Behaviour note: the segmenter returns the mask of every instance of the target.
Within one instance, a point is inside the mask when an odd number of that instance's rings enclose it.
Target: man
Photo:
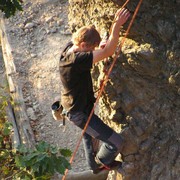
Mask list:
[[[91,26],[85,27],[80,28],[77,32],[73,34],[72,42],[68,43],[66,47],[63,51],[61,55],[59,64],[60,72],[60,77],[62,82],[63,88],[61,95],[61,102],[64,109],[68,112],[68,116],[69,120],[73,122],[77,126],[83,129],[87,121],[89,115],[93,107],[95,101],[91,76],[91,71],[93,64],[98,62],[112,55],[115,51],[118,43],[119,37],[119,32],[122,25],[126,22],[130,15],[129,11],[125,9],[119,9],[116,14],[114,24],[113,22],[111,33],[106,43],[104,48],[94,49],[100,45],[101,38],[98,32],[95,28]],[[118,134],[103,122],[97,115],[93,114],[85,133],[83,138],[85,150],[86,158],[91,169],[92,169],[93,173],[97,173],[103,167],[110,168],[116,157],[121,151],[123,146],[123,140],[120,134]],[[92,137],[101,140],[103,143],[98,153],[94,155],[92,144]]]

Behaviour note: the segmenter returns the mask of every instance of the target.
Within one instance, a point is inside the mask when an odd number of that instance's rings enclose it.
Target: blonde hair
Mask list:
[[[92,46],[90,45],[94,45],[98,46],[101,40],[100,34],[99,33],[95,28],[94,26],[83,26],[85,27],[81,27],[78,31],[77,29],[77,32],[73,34],[72,39],[72,40],[75,45],[79,45],[81,42],[85,42],[86,44]]]

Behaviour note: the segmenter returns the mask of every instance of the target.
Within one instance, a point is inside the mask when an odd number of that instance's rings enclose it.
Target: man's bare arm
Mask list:
[[[113,25],[112,26],[112,31],[107,42],[105,47],[102,49],[97,49],[93,51],[93,63],[96,63],[108,57],[113,55],[115,51],[118,44],[119,36],[119,32],[121,27],[128,19],[130,15],[129,11],[126,9],[119,9],[116,14],[115,17],[115,21]]]

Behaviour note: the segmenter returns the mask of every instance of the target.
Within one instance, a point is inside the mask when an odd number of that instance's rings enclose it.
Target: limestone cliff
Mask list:
[[[179,144],[180,132],[180,65],[180,4],[180,0],[144,0],[142,4],[120,54],[111,74],[99,103],[99,114],[103,120],[117,131],[123,130],[123,134],[126,140],[126,144],[122,154],[122,158],[124,162],[123,166],[125,173],[123,179],[138,180],[177,180],[180,173],[180,167]],[[101,33],[102,37],[105,32],[108,32],[117,9],[121,7],[125,1],[112,0],[69,0],[70,7],[69,12],[69,21],[72,32],[76,31],[80,27],[84,25],[94,24]],[[97,89],[103,76],[103,69],[108,68],[111,64],[112,59],[110,58],[107,63],[103,62],[94,67],[94,79],[95,89]],[[138,2],[137,0],[131,0],[126,6],[133,15]],[[120,33],[122,38],[128,26],[128,22],[122,29]]]

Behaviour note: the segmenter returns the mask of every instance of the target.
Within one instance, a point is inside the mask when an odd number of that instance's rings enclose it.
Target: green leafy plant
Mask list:
[[[63,175],[66,169],[71,169],[70,164],[67,159],[71,155],[71,151],[67,149],[61,149],[57,147],[51,145],[46,142],[42,141],[38,143],[37,144],[34,149],[29,149],[24,145],[20,145],[16,150],[12,148],[9,136],[11,132],[12,125],[9,123],[5,122],[2,126],[2,122],[0,128],[0,178],[5,178],[9,179],[9,178],[17,180],[18,179],[33,180],[31,179],[38,180],[48,180],[57,172]]]
[[[23,145],[19,146],[17,153],[16,151],[15,160],[17,167],[19,167],[21,171],[14,177],[23,179],[25,178],[28,179],[50,179],[55,172],[57,172],[63,175],[66,169],[70,169],[70,165],[66,158],[70,156],[71,156],[71,151],[67,149],[60,149],[47,143],[43,141],[36,145],[36,147],[34,150],[30,149],[28,149]]]
[[[8,18],[11,16],[13,16],[17,10],[23,11],[22,10],[22,0],[0,0],[0,10],[5,13],[5,17]]]
[[[25,145],[21,144],[17,149],[12,149],[12,144],[11,137],[13,128],[12,124],[7,121],[6,117],[6,113],[5,108],[6,110],[8,98],[5,95],[1,95],[0,98],[0,179],[13,180],[48,180],[57,172],[64,175],[65,170],[71,168],[67,157],[71,156],[71,151],[67,149],[61,149],[55,146],[53,146],[44,141],[37,143],[34,149],[28,149]],[[5,88],[0,87],[0,91]]]
[[[12,124],[5,121],[5,119],[1,117],[0,120],[0,178],[5,177],[12,174],[12,172],[17,168],[14,165],[14,159],[12,151],[12,147],[10,135],[11,134]]]

